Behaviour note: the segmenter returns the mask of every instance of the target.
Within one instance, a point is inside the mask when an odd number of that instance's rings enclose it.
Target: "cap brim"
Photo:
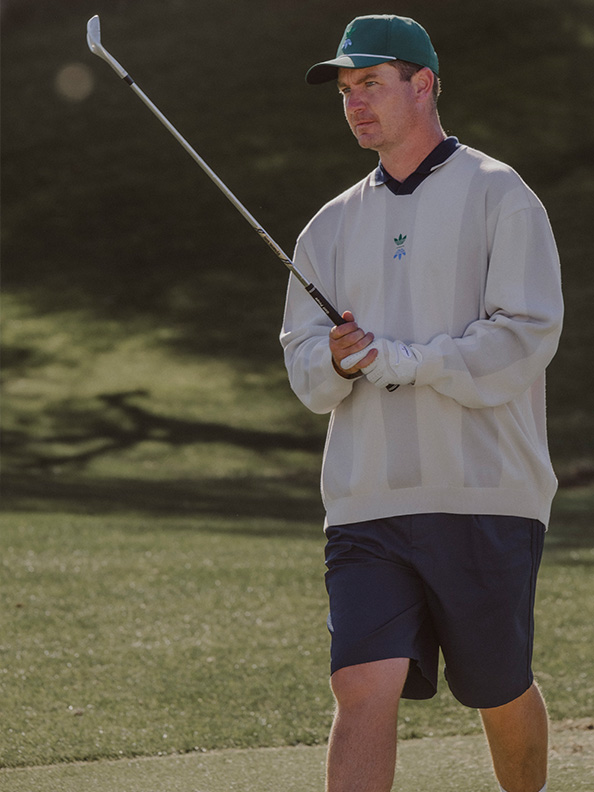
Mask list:
[[[344,55],[334,59],[316,64],[307,71],[305,79],[308,84],[319,84],[331,81],[337,79],[339,68],[345,68],[356,69],[376,65],[396,59],[379,56],[370,56],[362,55],[348,56]]]

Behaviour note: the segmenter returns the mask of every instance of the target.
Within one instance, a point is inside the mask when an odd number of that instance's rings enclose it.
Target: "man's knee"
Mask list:
[[[397,707],[408,672],[409,658],[391,658],[388,659],[344,667],[336,671],[331,678],[331,687],[339,707],[347,708],[364,706],[368,704],[375,706]]]

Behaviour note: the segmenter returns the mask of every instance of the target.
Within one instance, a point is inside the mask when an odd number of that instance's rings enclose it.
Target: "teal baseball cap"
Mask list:
[[[339,68],[362,68],[390,61],[401,60],[430,68],[436,75],[440,74],[438,58],[428,34],[422,26],[410,18],[392,15],[369,15],[354,18],[346,28],[334,59],[315,64],[306,74],[306,81],[310,84],[319,84],[336,79]]]

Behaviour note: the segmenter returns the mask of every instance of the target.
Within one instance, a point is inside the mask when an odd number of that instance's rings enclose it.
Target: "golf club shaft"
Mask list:
[[[292,261],[270,235],[263,228],[248,210],[188,142],[130,77],[126,75],[123,79],[139,97],[180,144],[209,177],[220,190],[250,224],[278,257],[316,299],[320,297],[322,301],[321,305],[325,311],[336,324],[345,322],[332,305],[327,302],[297,269]]]
[[[276,242],[262,227],[247,209],[166,117],[139,87],[126,71],[105,49],[99,42],[99,19],[96,15],[90,20],[87,26],[87,42],[92,52],[106,61],[118,75],[125,81],[207,175],[267,244],[303,286],[312,298],[333,322],[337,326],[346,322],[337,310],[315,286],[298,269],[293,262]],[[394,390],[399,386],[387,385],[388,390]]]
[[[275,241],[262,227],[254,217],[166,117],[140,88],[125,70],[102,46],[99,52],[92,48],[93,52],[103,58],[130,87],[208,176],[240,213],[250,224],[276,255],[295,276],[315,301],[336,325],[344,324],[344,320],[335,308],[313,284],[309,282]]]

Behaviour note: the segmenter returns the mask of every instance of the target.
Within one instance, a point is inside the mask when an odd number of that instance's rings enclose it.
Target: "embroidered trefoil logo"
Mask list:
[[[400,234],[397,238],[393,238],[397,248],[393,258],[399,260],[406,255],[406,251],[404,247],[405,242],[408,236]]]
[[[353,43],[350,36],[354,31],[357,25],[350,25],[345,32],[345,36],[344,40],[342,44],[342,52],[346,51]]]

